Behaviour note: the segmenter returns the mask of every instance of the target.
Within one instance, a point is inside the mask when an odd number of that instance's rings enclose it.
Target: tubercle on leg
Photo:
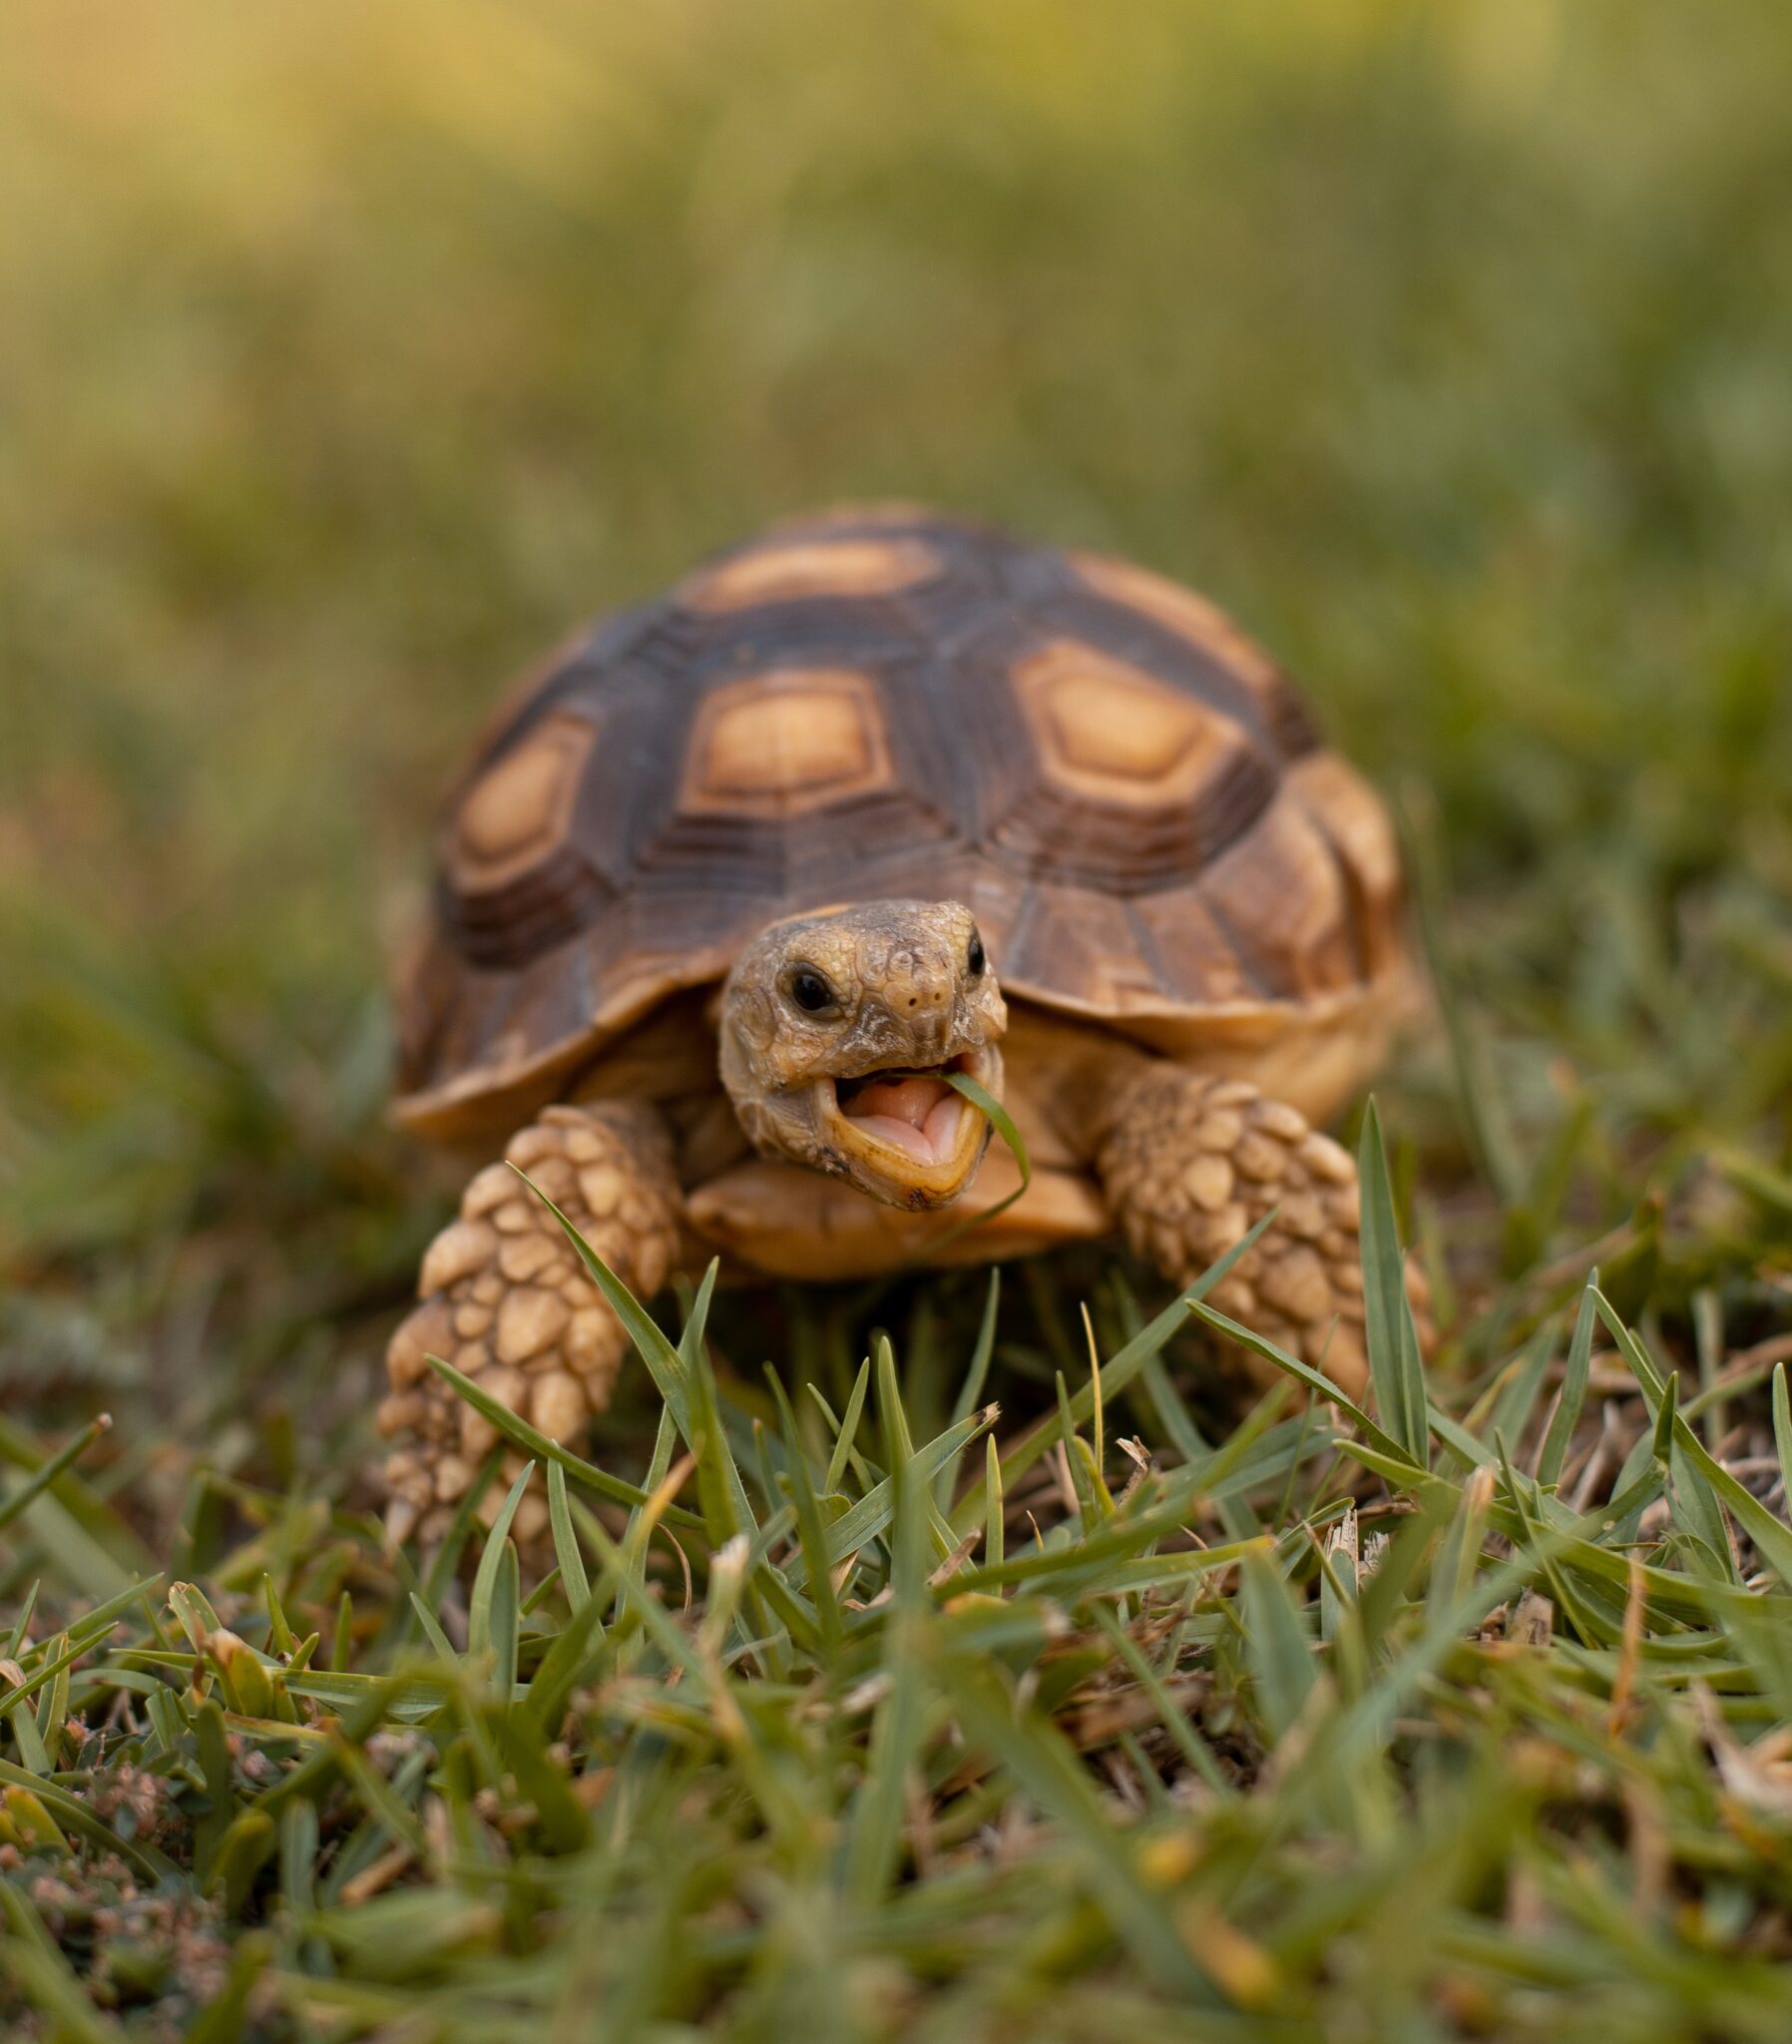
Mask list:
[[[678,1195],[668,1132],[653,1110],[624,1102],[591,1107],[553,1106],[508,1144],[505,1160],[486,1167],[468,1184],[457,1218],[434,1240],[421,1265],[418,1305],[394,1333],[386,1356],[391,1389],[376,1415],[381,1432],[402,1437],[385,1465],[392,1531],[439,1536],[499,1436],[498,1429],[430,1370],[426,1357],[437,1353],[553,1440],[575,1437],[606,1404],[628,1337],[554,1216],[510,1168],[518,1165],[629,1287],[645,1298],[662,1286],[677,1246]],[[518,1509],[517,1536],[530,1541],[545,1528],[545,1503],[532,1489]],[[488,1517],[504,1494],[498,1487],[481,1504]],[[523,1465],[515,1452],[506,1454],[507,1478]]]
[[[1284,1103],[1266,1099],[1248,1082],[1214,1079],[1169,1062],[1141,1060],[1125,1076],[1096,1162],[1118,1219],[1133,1251],[1155,1262],[1173,1281],[1186,1284],[1221,1258],[1273,1209],[1276,1219],[1208,1296],[1214,1306],[1354,1389],[1366,1377],[1356,1170],[1347,1152]]]

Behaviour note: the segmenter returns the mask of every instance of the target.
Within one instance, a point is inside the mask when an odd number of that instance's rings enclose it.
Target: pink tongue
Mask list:
[[[852,1118],[886,1117],[901,1121],[918,1130],[923,1129],[931,1112],[951,1091],[940,1078],[923,1074],[896,1080],[876,1081],[862,1087],[852,1097],[845,1111]]]
[[[920,1075],[899,1080],[875,1082],[858,1090],[844,1111],[868,1132],[926,1165],[942,1163],[952,1155],[963,1105],[956,1092],[932,1075]]]

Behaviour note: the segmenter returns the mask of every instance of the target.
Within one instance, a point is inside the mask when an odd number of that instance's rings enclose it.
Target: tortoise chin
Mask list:
[[[947,1082],[947,1072],[962,1072],[992,1092],[1000,1087],[1001,1059],[993,1048],[977,1048],[954,1057],[944,1066],[878,1069],[850,1079],[822,1078],[808,1087],[816,1129],[828,1167],[874,1198],[914,1211],[934,1210],[954,1202],[973,1182],[992,1133],[988,1119]]]

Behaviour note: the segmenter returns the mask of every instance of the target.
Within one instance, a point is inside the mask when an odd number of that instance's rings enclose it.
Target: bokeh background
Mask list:
[[[476,720],[508,675],[589,614],[643,593],[760,520],[842,496],[915,496],[1180,574],[1230,607],[1304,679],[1333,731],[1402,806],[1424,869],[1448,1022],[1391,1083],[1415,1230],[1462,1271],[1522,1275],[1598,1236],[1645,1265],[1643,1302],[1680,1312],[1743,1229],[1765,1301],[1783,1295],[1792,1039],[1792,14],[1770,0],[1489,0],[1485,5],[1293,0],[1267,8],[1057,0],[574,3],[21,4],[0,29],[0,1404],[43,1421],[102,1400],[145,1419],[138,1458],[260,1452],[286,1408],[288,1455],[362,1446],[379,1339],[446,1188],[379,1124],[387,1068],[382,966],[421,894],[432,809]]]

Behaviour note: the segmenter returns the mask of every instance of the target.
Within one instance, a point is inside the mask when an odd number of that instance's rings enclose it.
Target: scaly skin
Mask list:
[[[1182,1066],[1119,1050],[1111,1055],[1105,1106],[1094,1160],[1110,1204],[1133,1251],[1155,1263],[1171,1281],[1185,1285],[1227,1252],[1273,1209],[1276,1220],[1209,1294],[1211,1304],[1329,1375],[1354,1396],[1367,1380],[1357,1170],[1349,1154],[1284,1104],[1266,1098],[1245,1081],[1215,1079]],[[1424,1278],[1413,1269],[1408,1280],[1426,1346],[1431,1340]]]
[[[426,1355],[439,1354],[556,1442],[575,1438],[606,1405],[629,1338],[547,1207],[529,1193],[510,1166],[518,1165],[567,1216],[591,1247],[639,1297],[659,1291],[676,1251],[679,1198],[669,1133],[656,1110],[632,1102],[554,1107],[510,1141],[505,1161],[485,1168],[467,1186],[458,1218],[436,1237],[421,1265],[418,1305],[394,1333],[386,1354],[391,1391],[378,1410],[380,1431],[403,1437],[384,1467],[394,1536],[440,1539],[498,1431],[428,1368]],[[546,1525],[546,1504],[534,1490],[523,1498],[515,1525],[520,1540],[537,1541]],[[488,1515],[504,1494],[496,1487],[483,1502]]]

